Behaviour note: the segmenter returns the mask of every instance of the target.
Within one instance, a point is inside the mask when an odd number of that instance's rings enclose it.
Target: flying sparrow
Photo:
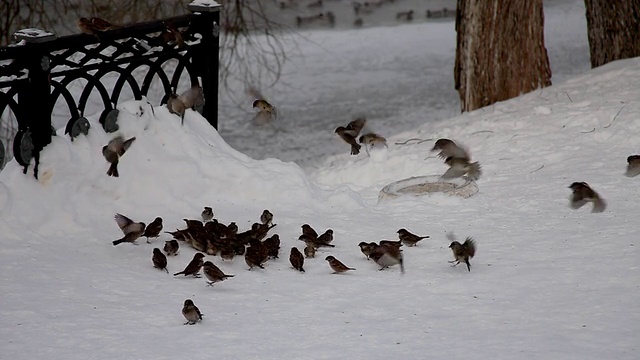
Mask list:
[[[269,210],[265,209],[261,215],[260,219],[263,225],[267,225],[268,226],[272,224],[273,219],[273,215]]]
[[[436,141],[431,151],[435,151],[440,150],[438,154],[438,158],[445,159],[451,157],[460,159],[464,159],[470,162],[471,158],[467,150],[457,144],[451,140],[442,138]]]
[[[224,274],[224,272],[214,264],[210,261],[206,261],[203,265],[203,272],[208,280],[209,286],[213,286],[216,282],[221,282],[227,279],[236,275],[230,275]]]
[[[164,270],[168,273],[167,264],[167,259],[165,255],[161,252],[159,248],[154,248],[153,251],[152,260],[154,267]]]
[[[335,133],[339,135],[345,142],[351,146],[351,150],[350,154],[353,155],[358,155],[360,151],[361,147],[357,142],[355,137],[351,135],[345,127],[339,127],[335,129]]]
[[[187,321],[184,325],[193,325],[202,320],[203,316],[198,308],[191,299],[184,300],[184,305],[182,309],[182,313]]]
[[[110,166],[107,172],[107,176],[119,177],[118,168],[117,168],[119,161],[120,157],[122,157],[131,145],[135,139],[137,138],[133,137],[125,141],[122,136],[118,136],[113,139],[106,145],[102,149],[102,153],[106,161],[110,163]]]
[[[204,207],[204,209],[201,214],[202,219],[205,223],[212,220],[214,215],[213,210],[211,207]]]
[[[146,226],[145,230],[142,236],[145,236],[147,239],[147,243],[149,243],[149,237],[157,238],[159,235],[163,227],[163,220],[161,217],[157,217],[147,226]]]
[[[303,268],[304,262],[304,258],[302,254],[296,247],[292,247],[291,250],[289,259],[291,264],[293,268],[301,272],[306,272]]]
[[[369,133],[362,135],[359,139],[359,143],[364,144],[368,150],[369,150],[374,147],[379,147],[381,146],[388,147],[387,143],[386,138],[374,133]]]
[[[448,262],[454,264],[451,266],[455,266],[462,262],[466,263],[469,273],[471,266],[469,260],[474,257],[476,251],[476,247],[475,242],[472,237],[467,237],[464,243],[462,245],[457,241],[453,240],[449,246],[452,250],[455,260]],[[449,239],[453,239],[452,235]]]
[[[401,268],[401,271],[404,275],[404,269],[402,251],[399,247],[392,245],[386,246],[379,246],[374,249],[370,254],[370,258],[374,260],[377,264],[381,266],[381,270],[393,265],[399,264]]]
[[[203,258],[206,256],[202,253],[198,252],[194,256],[193,258],[183,271],[173,274],[176,276],[182,274],[185,276],[191,275],[197,278],[201,276],[197,273],[199,273],[203,265]]]
[[[593,202],[592,212],[595,213],[603,212],[606,207],[606,202],[600,197],[598,193],[593,190],[587,183],[583,182],[573,182],[569,187],[572,191],[570,198],[570,207],[574,209],[578,209],[584,205],[588,202]]]
[[[626,176],[630,177],[634,177],[640,174],[640,155],[630,155],[632,156],[628,156],[627,160],[628,166],[627,164],[627,169],[625,173]]]
[[[324,259],[329,262],[329,265],[334,272],[335,273],[343,273],[350,270],[355,270],[357,269],[348,267],[341,262],[333,256],[329,255]]]
[[[402,242],[403,244],[409,246],[407,247],[412,247],[417,245],[418,242],[422,240],[431,237],[429,236],[419,236],[414,234],[403,228],[397,231],[399,238]]]
[[[306,258],[314,258],[315,256],[316,249],[314,246],[310,245],[306,245],[306,246],[304,249],[304,253]]]
[[[179,244],[177,240],[173,239],[172,240],[166,241],[163,249],[166,254],[170,256],[176,256],[179,250]]]
[[[118,240],[113,241],[114,246],[124,242],[129,242],[133,243],[144,233],[145,227],[145,223],[141,222],[135,223],[127,217],[121,214],[115,214],[115,220],[119,227],[122,231],[124,233],[124,237]]]
[[[449,179],[461,177],[466,174],[470,179],[477,180],[482,174],[481,167],[478,162],[470,163],[468,160],[460,158],[448,157],[444,162],[450,167],[442,176],[443,179]]]

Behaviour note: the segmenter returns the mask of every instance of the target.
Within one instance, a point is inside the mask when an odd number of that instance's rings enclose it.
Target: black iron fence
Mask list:
[[[13,35],[19,43],[5,47],[0,47],[0,114],[3,122],[12,117],[17,121],[17,129],[11,138],[13,145],[8,147],[9,154],[1,153],[0,168],[5,158],[15,157],[26,173],[30,164],[34,159],[34,175],[37,179],[40,151],[49,143],[54,133],[52,129],[52,112],[61,96],[71,115],[66,128],[70,134],[88,124],[84,118],[89,97],[95,92],[99,95],[102,111],[100,122],[108,132],[109,121],[116,111],[115,106],[120,100],[123,88],[127,86],[135,99],[140,101],[149,91],[153,80],[158,78],[165,94],[160,103],[165,103],[170,95],[178,89],[182,74],[186,72],[190,83],[187,87],[197,84],[202,87],[205,99],[202,115],[217,129],[219,44],[219,6],[215,2],[199,5],[189,4],[190,14],[159,20],[122,26],[115,26],[81,34],[61,37],[36,29],[22,30]],[[75,94],[69,89],[69,84],[78,79],[84,79],[87,83],[80,92]],[[145,76],[133,76],[140,68],[147,69]],[[115,81],[104,83],[105,75],[109,74],[112,78],[115,72]],[[177,64],[171,67],[161,66],[171,59]]]

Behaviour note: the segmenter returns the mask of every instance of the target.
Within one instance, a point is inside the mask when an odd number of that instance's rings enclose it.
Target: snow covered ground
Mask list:
[[[436,89],[418,96],[396,84],[400,69],[389,67],[393,54],[368,54],[375,68],[349,80],[348,71],[326,76],[357,60],[344,43],[345,58],[335,63],[312,64],[302,73],[312,82],[289,103],[274,96],[286,115],[282,120],[291,140],[297,133],[307,145],[302,154],[273,145],[288,138],[272,129],[247,127],[248,132],[272,133],[238,150],[227,127],[240,119],[222,120],[224,139],[199,115],[188,110],[184,126],[162,106],[153,110],[134,101],[120,104],[120,134],[138,137],[119,164],[121,178],[110,178],[100,150],[113,135],[104,133],[93,116],[91,133],[72,142],[60,134],[42,154],[40,182],[22,174],[18,164],[10,162],[0,174],[0,359],[58,358],[63,359],[335,359],[432,358],[465,359],[638,359],[640,323],[637,210],[638,178],[623,177],[627,156],[640,151],[635,135],[640,129],[640,58],[616,62],[572,77],[557,85],[457,117],[426,120]],[[117,212],[147,223],[157,216],[163,217],[166,231],[184,227],[183,218],[198,218],[203,206],[212,206],[221,223],[236,222],[242,232],[258,219],[263,209],[271,209],[282,244],[280,259],[267,262],[265,270],[249,270],[241,257],[225,263],[218,257],[206,257],[235,278],[208,288],[203,279],[174,277],[151,266],[152,249],[170,238],[166,233],[152,244],[111,246],[121,233],[112,217]],[[485,173],[478,181],[479,193],[467,199],[438,194],[376,202],[382,186],[405,177],[442,174],[447,168],[429,150],[440,136],[451,138],[469,147]],[[348,156],[348,146],[333,134],[334,126],[346,124],[358,110],[367,113],[371,127],[389,137],[385,157]],[[358,242],[396,238],[396,231],[401,228],[432,237],[404,251],[406,275],[396,267],[382,271],[359,252]],[[291,270],[287,256],[292,246],[303,247],[297,237],[304,222],[321,231],[334,229],[336,248],[306,260],[304,274]],[[585,180],[608,201],[607,211],[598,214],[568,208],[569,184]],[[470,271],[447,264],[452,258],[445,232],[474,237],[479,246]],[[422,24],[395,28],[407,36],[407,49],[416,56],[399,57],[395,64],[420,71],[416,41],[426,35]],[[186,327],[180,309],[188,297],[206,314],[202,323]],[[196,251],[183,245],[179,256],[169,259],[169,272],[181,271]],[[357,271],[333,276],[324,257],[332,254]],[[265,157],[313,158],[313,165],[304,168],[295,163],[271,158],[256,160],[243,153]],[[322,102],[331,121],[305,126],[307,119],[318,119]],[[308,118],[292,110],[308,93],[313,95],[306,105]],[[356,33],[317,34],[336,44]],[[386,84],[405,100],[396,99],[378,81],[389,70]],[[438,52],[427,47],[426,53],[438,63]],[[358,93],[351,85],[358,81],[367,87]],[[360,106],[348,111],[348,98]]]

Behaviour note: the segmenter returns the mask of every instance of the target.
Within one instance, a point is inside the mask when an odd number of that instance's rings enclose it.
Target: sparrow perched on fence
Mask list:
[[[187,321],[184,325],[193,325],[202,320],[203,315],[198,308],[191,299],[187,299],[184,301],[184,305],[182,309],[182,313]]]
[[[131,145],[134,140],[136,140],[135,136],[125,141],[122,136],[118,136],[113,139],[106,145],[102,149],[102,153],[107,162],[111,164],[107,172],[107,176],[119,177],[118,167],[119,160],[125,153]]]
[[[173,274],[176,276],[182,274],[185,276],[191,275],[195,277],[200,277],[199,273],[203,265],[203,258],[206,256],[202,253],[198,252],[194,256],[193,258],[183,271]]]
[[[146,237],[147,239],[147,243],[149,243],[149,239],[150,237],[157,238],[163,228],[163,220],[161,217],[157,217],[147,226],[146,226],[145,230],[142,236]]]
[[[363,241],[358,244],[360,248],[362,253],[366,256],[367,260],[369,260],[371,253],[379,246],[377,243],[373,242],[367,243]]]
[[[449,179],[461,177],[467,175],[470,179],[477,180],[481,176],[482,172],[480,164],[477,162],[470,163],[468,160],[460,158],[448,157],[444,162],[450,167],[442,176],[443,179]]]
[[[295,269],[301,272],[305,272],[304,267],[303,269],[304,261],[304,257],[300,251],[295,247],[292,247],[290,252],[290,256],[289,258],[290,262],[294,269]]]
[[[570,198],[570,207],[573,209],[578,209],[584,205],[588,202],[593,202],[592,212],[596,213],[603,212],[606,207],[606,202],[600,197],[598,193],[593,190],[587,183],[583,182],[573,182],[569,187],[572,191]]]
[[[350,270],[355,270],[357,269],[348,267],[341,262],[333,256],[330,255],[325,258],[326,261],[328,261],[329,265],[334,272],[335,273],[343,273]]]
[[[476,247],[475,242],[472,237],[467,237],[464,243],[461,243],[455,240],[454,234],[448,234],[447,237],[452,241],[449,247],[452,250],[455,260],[448,262],[454,264],[451,266],[455,266],[462,262],[466,263],[469,273],[471,266],[469,260],[474,257],[476,251]]]
[[[273,215],[269,210],[265,209],[261,215],[260,219],[263,225],[267,225],[268,226],[272,224],[273,220]]]
[[[211,207],[207,207],[205,206],[201,214],[201,215],[203,222],[207,222],[212,220],[214,215],[213,210]]]
[[[153,251],[152,260],[154,267],[164,270],[168,273],[167,264],[167,259],[165,255],[161,252],[159,248],[154,248]]]
[[[182,32],[177,28],[173,22],[169,21],[162,22],[165,26],[165,30],[163,30],[159,37],[163,42],[168,44],[172,46],[176,46],[180,48],[184,47],[184,37]]]
[[[177,240],[173,239],[172,240],[166,241],[163,249],[166,254],[170,256],[176,256],[179,250],[179,244]]]
[[[310,245],[306,245],[306,246],[304,249],[304,253],[306,258],[314,258],[315,256],[316,249],[314,246]]]
[[[103,32],[109,30],[115,29],[121,26],[114,25],[105,20],[95,17],[88,19],[84,17],[80,17],[77,21],[76,25],[83,33],[96,36],[99,32]]]
[[[409,246],[407,247],[412,247],[417,245],[418,242],[422,240],[431,237],[429,236],[419,236],[414,234],[403,228],[397,231],[399,238],[402,242],[403,244]]]
[[[378,246],[370,253],[369,257],[375,261],[380,267],[381,265],[380,271],[393,265],[399,264],[401,268],[401,271],[404,275],[404,270],[402,250],[398,247],[393,245],[389,245],[385,246]]]
[[[445,159],[450,157],[462,159],[466,159],[468,161],[472,160],[467,150],[462,147],[458,145],[449,139],[442,138],[436,141],[431,151],[435,151],[440,150],[437,156],[442,159]]]
[[[627,160],[628,166],[627,164],[627,169],[625,173],[626,176],[630,177],[634,177],[640,174],[640,155],[630,155],[632,156],[628,156]]]
[[[127,217],[121,214],[116,214],[114,218],[117,224],[124,234],[123,238],[113,241],[114,246],[124,242],[129,242],[133,243],[144,233],[145,229],[145,223],[141,222],[136,223]]]
[[[216,282],[221,282],[227,279],[236,275],[230,275],[226,274],[214,264],[210,261],[206,261],[203,265],[203,272],[208,280],[209,286],[213,286]]]

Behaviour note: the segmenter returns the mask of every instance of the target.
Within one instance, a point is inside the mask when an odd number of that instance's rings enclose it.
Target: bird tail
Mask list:
[[[117,161],[112,163],[111,164],[107,172],[107,174],[108,176],[119,177],[118,169],[117,167],[118,163]]]
[[[228,278],[236,276],[234,275],[230,275],[226,274],[225,273],[224,278]]]
[[[182,272],[175,273],[174,276],[181,275],[179,274],[184,274],[184,271],[180,271]]]
[[[351,145],[351,155],[358,155],[360,153],[361,145],[355,143]]]
[[[482,174],[481,166],[478,162],[474,162],[469,165],[469,169],[468,174],[469,178],[470,178],[474,180],[478,180]]]
[[[593,202],[593,207],[592,212],[597,213],[603,212],[606,208],[606,202],[601,197],[597,196]]]
[[[114,246],[115,246],[121,243],[126,242],[126,240],[124,239],[118,239],[120,240],[116,240],[112,242]]]

